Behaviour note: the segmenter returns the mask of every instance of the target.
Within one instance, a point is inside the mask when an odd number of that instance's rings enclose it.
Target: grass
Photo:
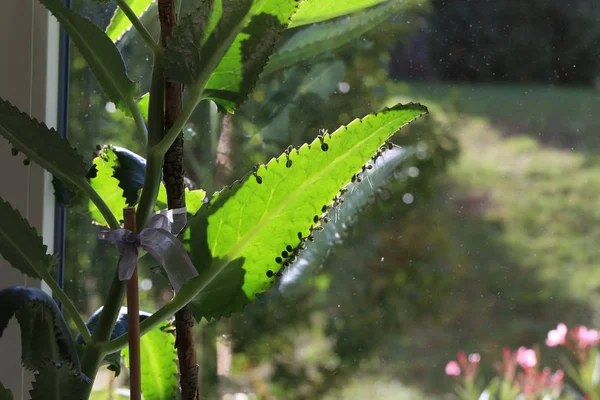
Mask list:
[[[404,93],[411,98],[441,100],[445,103],[450,103],[465,114],[483,117],[501,130],[503,134],[510,134],[530,136],[543,144],[572,150],[587,151],[600,148],[600,120],[596,111],[600,109],[600,94],[593,89],[549,86],[495,84],[445,84],[418,83],[407,85],[400,84],[395,89]]]
[[[600,143],[600,119],[593,110],[600,108],[600,95],[594,91],[553,87],[488,85],[415,84],[402,88],[408,91],[407,97],[418,97],[426,104],[428,99],[444,103],[452,103],[460,110],[456,132],[461,148],[459,159],[450,169],[447,177],[457,198],[467,199],[480,198],[479,204],[472,212],[482,214],[482,219],[502,227],[499,238],[525,270],[534,271],[548,282],[560,284],[566,292],[578,299],[600,304],[597,292],[600,287],[600,223],[600,209],[597,202],[600,197],[600,167],[598,153],[595,149]]]
[[[548,362],[557,368],[553,351],[544,348],[545,332],[559,322],[600,326],[598,310],[600,305],[600,156],[600,117],[595,113],[600,105],[600,95],[592,90],[532,86],[424,84],[397,84],[393,89],[402,94],[389,102],[417,100],[429,105],[433,114],[441,109],[436,103],[457,109],[453,127],[461,148],[460,157],[436,183],[434,198],[422,204],[404,224],[419,227],[419,240],[427,245],[430,269],[441,266],[448,282],[440,306],[442,318],[417,324],[408,330],[406,359],[411,360],[411,368],[421,364],[425,367],[415,376],[415,383],[433,390],[440,390],[445,360],[453,359],[457,349],[481,352],[485,363],[500,359],[500,347],[540,344]]]

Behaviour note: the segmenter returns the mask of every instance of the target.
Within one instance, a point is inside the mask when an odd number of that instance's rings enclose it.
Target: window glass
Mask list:
[[[565,357],[573,363],[589,360],[596,333],[589,330],[586,343],[576,325],[600,328],[596,311],[600,305],[598,268],[600,229],[597,199],[600,192],[598,94],[600,11],[593,0],[557,1],[408,0],[397,14],[349,43],[279,71],[263,75],[241,110],[224,118],[212,103],[201,103],[185,130],[185,171],[192,185],[213,193],[284,150],[313,140],[322,128],[331,131],[369,113],[400,102],[420,101],[428,106],[431,114],[393,138],[398,158],[382,167],[383,171],[353,186],[343,205],[332,214],[332,228],[327,227],[299,263],[285,270],[280,281],[243,312],[219,321],[201,322],[196,329],[202,393],[206,398],[307,399],[421,399],[457,395],[456,384],[480,394],[495,377],[505,376],[507,365],[517,365],[513,387],[534,397],[563,386],[582,393],[573,376],[561,378]],[[97,145],[112,144],[143,154],[132,121],[108,102],[77,49],[72,49],[69,109],[69,138],[90,161]],[[116,251],[96,240],[101,227],[91,225],[88,217],[72,210],[68,215],[65,287],[89,315],[101,305],[116,267]],[[132,79],[147,93],[152,56],[135,32],[118,42]],[[142,306],[151,312],[171,297],[166,280],[144,269],[140,270]],[[75,0],[73,7],[104,29],[116,7],[111,3]],[[97,384],[99,398],[127,383],[124,376],[114,382],[106,370]],[[155,7],[142,19],[152,33],[158,33]],[[561,338],[580,348],[575,354],[562,344]],[[566,323],[570,333],[562,337],[558,323]],[[468,386],[469,378],[476,375],[476,390]],[[289,32],[282,43],[289,39],[304,27]]]

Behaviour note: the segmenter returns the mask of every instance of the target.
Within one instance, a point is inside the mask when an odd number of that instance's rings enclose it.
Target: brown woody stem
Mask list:
[[[196,362],[195,341],[193,329],[194,321],[190,308],[186,306],[175,314],[176,340],[175,344],[178,353],[181,393],[181,398],[185,400],[198,400],[198,366]],[[165,154],[163,168],[163,174],[167,196],[168,209],[186,207],[185,195],[183,157],[183,137],[180,131],[178,136]],[[182,85],[174,82],[165,81],[165,132],[170,129],[181,114],[182,106]],[[158,0],[158,6],[161,29],[161,43],[164,48],[177,21],[177,12],[175,0]]]
[[[141,367],[140,344],[139,307],[138,280],[138,272],[136,265],[132,277],[127,282],[127,298],[128,320],[129,359],[130,365],[130,398],[133,400],[141,400]],[[136,216],[134,207],[123,209],[124,223],[124,228],[136,233]]]

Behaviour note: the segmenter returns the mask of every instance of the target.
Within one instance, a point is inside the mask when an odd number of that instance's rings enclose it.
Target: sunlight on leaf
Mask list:
[[[298,5],[298,0],[264,0],[255,4],[250,0],[235,0],[225,3],[220,0],[215,0],[212,10],[207,2],[203,2],[189,15],[183,17],[180,24],[174,29],[173,37],[169,42],[165,53],[167,75],[172,79],[193,87],[197,90],[204,89],[202,98],[212,100],[223,110],[233,112],[245,99],[254,86],[276,43],[282,35]],[[206,84],[203,88],[197,86]]]
[[[387,0],[330,0],[326,1],[318,0],[305,0],[300,7],[298,11],[293,18],[290,27],[294,27],[323,21],[358,11],[381,3]]]
[[[340,20],[314,25],[298,32],[283,44],[271,58],[265,69],[265,74],[270,73],[322,53],[333,50],[370,31],[398,12],[413,6],[420,0],[392,0],[382,5]]]
[[[144,400],[164,400],[177,398],[177,389],[178,385],[177,376],[177,360],[175,348],[175,338],[173,334],[167,331],[173,327],[170,327],[169,323],[165,322],[153,329],[140,339],[142,391]],[[123,353],[127,367],[129,368],[129,357],[128,348],[124,348]]]
[[[189,228],[184,232],[183,240],[190,250],[192,259],[200,275],[182,288],[181,292],[203,289],[191,304],[196,318],[217,318],[242,309],[259,294],[271,286],[279,270],[294,261],[297,253],[312,236],[312,230],[317,228],[335,202],[336,197],[345,185],[360,178],[361,168],[374,157],[386,140],[404,125],[427,113],[427,109],[419,103],[395,106],[351,123],[312,142],[272,160],[230,187],[216,194],[189,222]]]
[[[119,41],[123,36],[126,33],[132,28],[132,24],[123,11],[119,8],[117,8],[106,30],[106,33],[113,42]],[[140,18],[156,0],[126,0],[127,3],[138,18]]]

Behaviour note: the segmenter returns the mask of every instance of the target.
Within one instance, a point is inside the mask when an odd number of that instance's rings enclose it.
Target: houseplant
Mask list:
[[[127,346],[129,338],[132,376],[141,374],[132,359],[140,338],[126,333],[139,324],[140,335],[156,336],[152,346],[172,347],[172,342],[159,340],[166,329],[165,321],[178,312],[187,311],[180,321],[218,318],[241,310],[275,281],[281,269],[289,266],[340,202],[345,186],[356,182],[390,144],[386,141],[400,128],[428,112],[419,104],[398,105],[355,121],[331,133],[324,131],[310,144],[288,149],[279,157],[256,167],[249,174],[205,201],[203,190],[186,191],[183,183],[181,130],[201,100],[212,100],[222,112],[233,113],[250,92],[263,68],[274,70],[319,51],[320,34],[299,46],[268,59],[286,28],[330,19],[382,2],[373,0],[332,2],[326,6],[315,0],[232,0],[198,1],[190,14],[177,21],[177,3],[160,0],[161,44],[155,41],[138,18],[148,7],[139,7],[142,2],[116,0],[120,8],[110,26],[123,32],[131,25],[136,28],[154,54],[151,89],[146,97],[129,78],[123,61],[113,41],[120,37],[113,29],[104,32],[57,0],[40,0],[60,21],[89,65],[111,102],[134,119],[139,140],[146,144],[145,160],[123,149],[105,146],[90,168],[64,138],[12,106],[9,102],[0,99],[0,133],[14,146],[13,154],[21,153],[53,174],[59,185],[75,195],[89,197],[91,217],[109,228],[102,237],[116,243],[122,256],[103,308],[86,322],[51,275],[57,258],[49,255],[38,234],[7,202],[0,202],[0,253],[13,267],[48,284],[79,331],[81,341],[74,341],[55,302],[44,292],[31,288],[13,287],[0,291],[0,299],[5,306],[0,314],[0,325],[4,328],[14,314],[21,325],[24,366],[36,372],[32,399],[88,398],[97,370],[105,361],[117,365],[118,351]],[[147,250],[159,261],[177,292],[173,298],[151,316],[120,312],[127,280],[129,289],[136,288],[135,273],[139,249]],[[369,11],[374,18],[360,24],[339,25],[325,48],[334,46],[374,25],[399,2],[389,2]],[[141,384],[145,398],[174,398],[172,353],[164,351],[164,373],[153,379],[166,383],[162,385]],[[126,205],[136,221],[122,230],[120,219]],[[132,398],[140,397],[140,386],[132,381]],[[181,378],[182,394],[195,388]],[[148,236],[159,235],[162,251]],[[184,230],[174,227],[183,217],[186,221]],[[180,373],[187,367],[179,353]],[[165,206],[174,211],[155,215]],[[136,296],[130,289],[128,306]],[[187,370],[195,374],[193,359]],[[0,392],[9,398],[9,392],[1,387]],[[182,344],[183,353],[191,346]]]

